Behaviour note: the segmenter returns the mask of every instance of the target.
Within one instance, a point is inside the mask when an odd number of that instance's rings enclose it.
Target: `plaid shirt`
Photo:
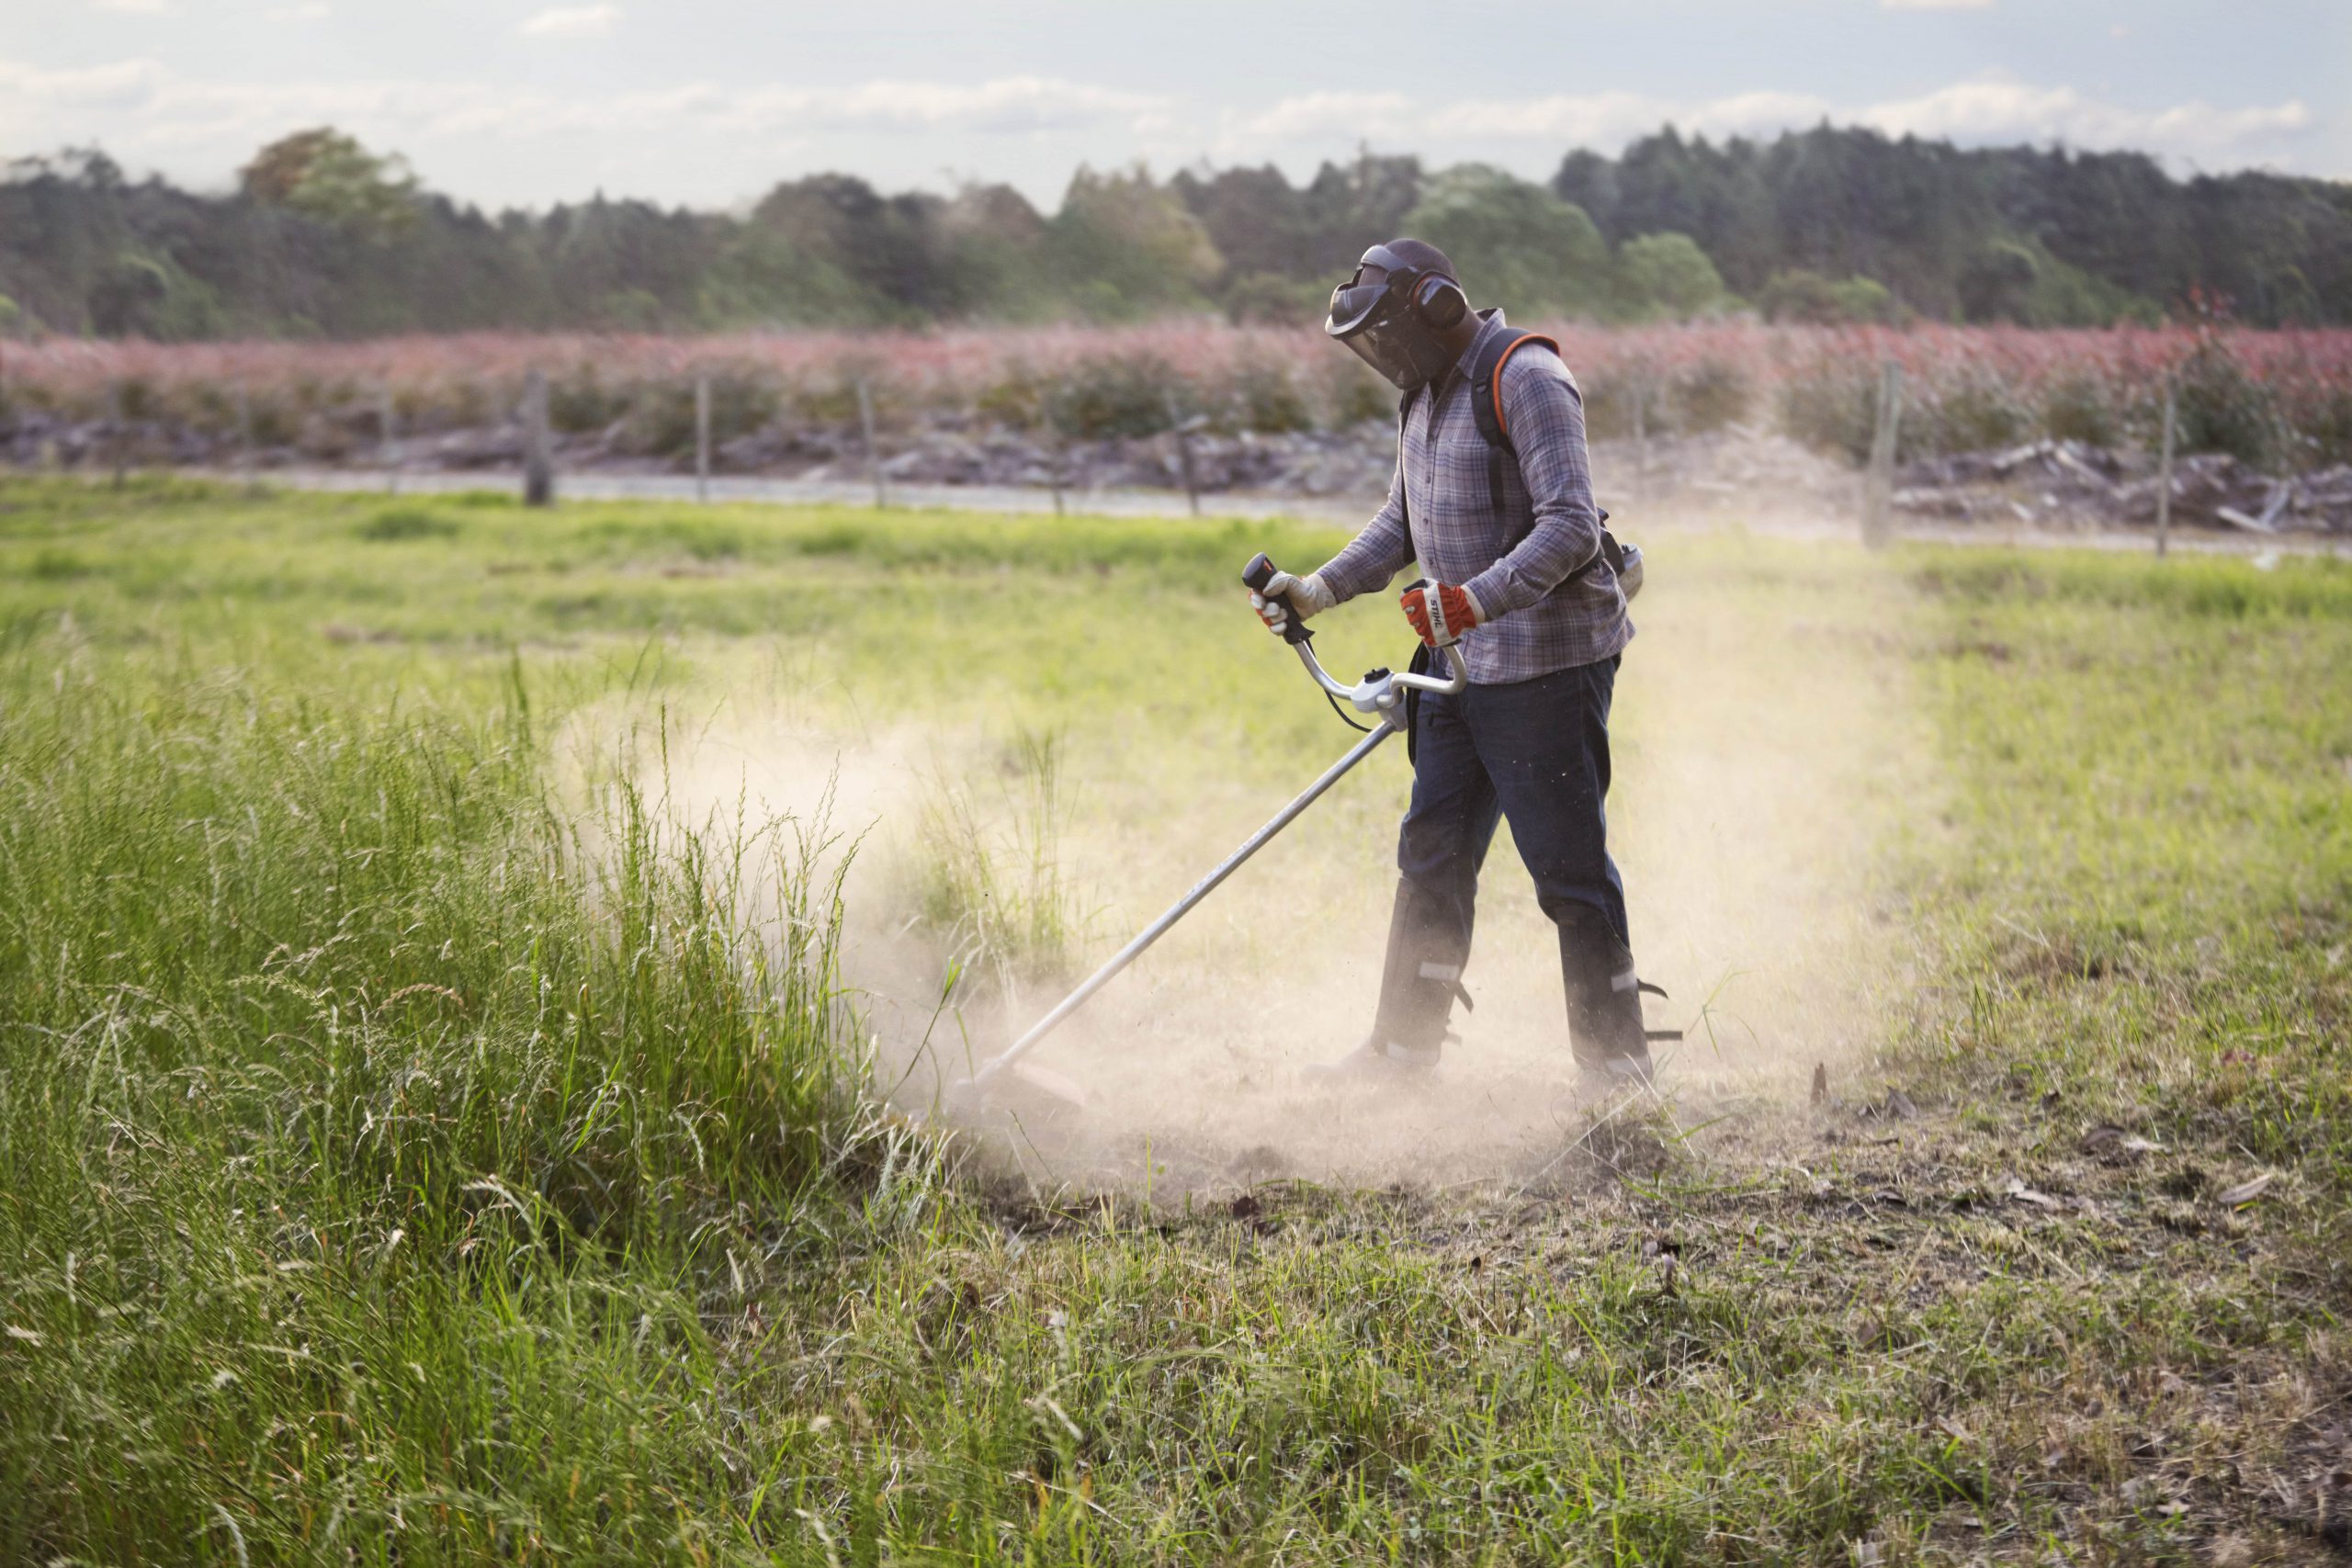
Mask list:
[[[1482,622],[1460,639],[1472,682],[1483,684],[1514,682],[1606,659],[1622,649],[1634,633],[1617,579],[1605,562],[1572,578],[1600,549],[1600,525],[1590,484],[1579,390],[1561,357],[1539,346],[1510,355],[1499,377],[1505,418],[1519,461],[1503,465],[1505,507],[1498,516],[1490,502],[1487,443],[1476,428],[1466,370],[1479,346],[1506,325],[1500,310],[1487,310],[1478,336],[1442,381],[1415,399],[1402,431],[1400,459],[1385,505],[1317,575],[1340,603],[1383,588],[1415,558],[1430,579],[1467,588]]]

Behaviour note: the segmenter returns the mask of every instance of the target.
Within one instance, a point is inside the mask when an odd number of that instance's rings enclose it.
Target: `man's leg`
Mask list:
[[[1614,658],[1524,682],[1474,689],[1468,716],[1476,749],[1538,891],[1539,903],[1557,927],[1572,1048],[1580,1066],[1622,1073],[1646,1072],[1647,1049],[1620,875],[1606,849],[1605,801],[1611,773],[1607,724],[1618,660]]]
[[[1418,705],[1415,775],[1410,805],[1399,830],[1399,881],[1394,903],[1379,1001],[1371,1037],[1360,1053],[1333,1066],[1349,1075],[1425,1067],[1437,1062],[1471,943],[1477,875],[1498,819],[1498,803],[1458,707],[1459,697],[1425,695]]]

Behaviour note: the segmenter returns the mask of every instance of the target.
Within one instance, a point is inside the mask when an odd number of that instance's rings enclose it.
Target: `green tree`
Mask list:
[[[781,326],[869,324],[890,315],[888,302],[821,256],[806,250],[769,226],[752,223],[732,236],[699,289],[698,312],[707,323],[718,326],[749,324]]]
[[[1546,189],[1488,165],[1465,164],[1435,175],[1405,221],[1406,231],[1442,248],[1463,274],[1463,285],[1476,301],[1498,303],[1520,311],[1598,315],[1607,311],[1613,280],[1609,249],[1589,217]]]
[[[1875,279],[1856,276],[1839,282],[1806,269],[1787,269],[1774,274],[1757,293],[1757,303],[1770,321],[1821,324],[1893,322],[1901,312],[1891,292]]]
[[[1314,241],[1306,197],[1272,165],[1255,169],[1234,168],[1212,174],[1178,173],[1169,186],[1200,222],[1227,265],[1226,285],[1245,276],[1277,277],[1303,271]]]
[[[1295,326],[1317,321],[1324,315],[1329,291],[1317,282],[1297,280],[1260,271],[1244,275],[1231,281],[1223,291],[1222,301],[1228,319],[1236,322]]]
[[[421,189],[401,164],[325,126],[277,139],[254,155],[233,197],[198,195],[153,177],[135,181],[95,148],[0,160],[0,289],[19,306],[25,330],[170,336],[323,334],[742,321],[848,324],[1201,311],[1211,300],[1238,317],[1307,315],[1368,244],[1415,231],[1453,251],[1474,294],[1525,310],[1610,315],[1630,308],[1690,309],[1699,272],[1643,241],[1686,235],[1731,290],[1788,315],[1880,318],[1896,311],[2050,325],[2148,319],[2201,291],[2249,325],[2352,322],[2352,185],[2255,172],[2176,180],[2145,155],[1978,148],[1824,126],[1760,142],[1659,133],[1617,156],[1571,152],[1545,195],[1489,168],[1430,176],[1413,157],[1364,155],[1324,165],[1302,186],[1272,169],[1191,170],[1160,186],[1141,173],[1079,175],[1060,213],[1046,217],[1004,186],[891,195],[842,175],[792,181],[746,216],[610,199],[491,214]]]
[[[1730,299],[1721,276],[1704,251],[1689,235],[1670,232],[1640,236],[1623,243],[1617,260],[1621,307],[1631,315],[1687,319],[1720,309]]]
[[[1073,178],[1060,211],[1050,224],[1053,263],[1084,315],[1098,319],[1124,319],[1160,310],[1205,308],[1204,293],[1222,271],[1222,259],[1201,224],[1172,191],[1161,189],[1140,166],[1126,173],[1097,174],[1082,167]]]
[[[953,290],[955,315],[1001,320],[1030,320],[1051,312],[1057,304],[1043,258],[1046,222],[1026,197],[1010,186],[969,183],[936,212],[936,226]]]
[[[600,194],[584,205],[558,207],[537,227],[536,256],[565,316],[607,326],[655,331],[691,316],[695,297],[715,259],[718,232],[707,220],[635,200],[611,201]]]
[[[2120,320],[2152,321],[2162,318],[2154,302],[2057,258],[2038,242],[2004,236],[1992,239],[1974,253],[1958,276],[1961,310],[1970,321],[2003,321],[2036,327],[2109,326]]]
[[[1350,271],[1364,250],[1375,243],[1402,235],[1408,215],[1420,199],[1426,184],[1419,161],[1409,156],[1374,155],[1365,149],[1347,166],[1325,163],[1302,194],[1306,214],[1308,240],[1303,273],[1295,264],[1292,273],[1320,282],[1325,292]]]
[[[240,174],[243,193],[258,202],[285,207],[345,231],[372,239],[385,239],[409,230],[418,220],[417,183],[401,157],[372,154],[353,137],[326,126],[292,134],[265,146]]]
[[[949,205],[938,197],[917,192],[886,197],[862,179],[841,174],[824,174],[777,185],[754,210],[751,225],[832,266],[856,287],[878,297],[884,315],[908,321],[933,319],[968,304],[950,259],[943,219]]]
[[[2031,249],[2013,240],[1996,238],[1976,251],[1959,277],[1960,304],[1966,320],[1977,321],[2026,319],[2041,268]]]

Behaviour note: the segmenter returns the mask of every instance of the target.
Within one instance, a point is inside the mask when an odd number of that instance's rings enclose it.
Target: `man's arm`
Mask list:
[[[1414,558],[1408,523],[1401,458],[1394,474],[1387,500],[1354,539],[1314,574],[1336,604],[1384,587]]]
[[[1600,547],[1600,524],[1592,494],[1580,397],[1566,367],[1556,355],[1533,345],[1506,361],[1502,375],[1503,412],[1534,513],[1532,526],[1518,546],[1465,585],[1483,623],[1532,605],[1591,560]]]

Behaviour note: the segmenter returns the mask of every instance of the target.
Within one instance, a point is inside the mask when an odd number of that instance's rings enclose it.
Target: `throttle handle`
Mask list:
[[[1267,554],[1261,552],[1250,560],[1242,576],[1242,583],[1255,593],[1265,595],[1267,586],[1278,571]],[[1286,644],[1295,646],[1307,643],[1313,636],[1295,602],[1286,595],[1280,596],[1289,611],[1281,635]]]

